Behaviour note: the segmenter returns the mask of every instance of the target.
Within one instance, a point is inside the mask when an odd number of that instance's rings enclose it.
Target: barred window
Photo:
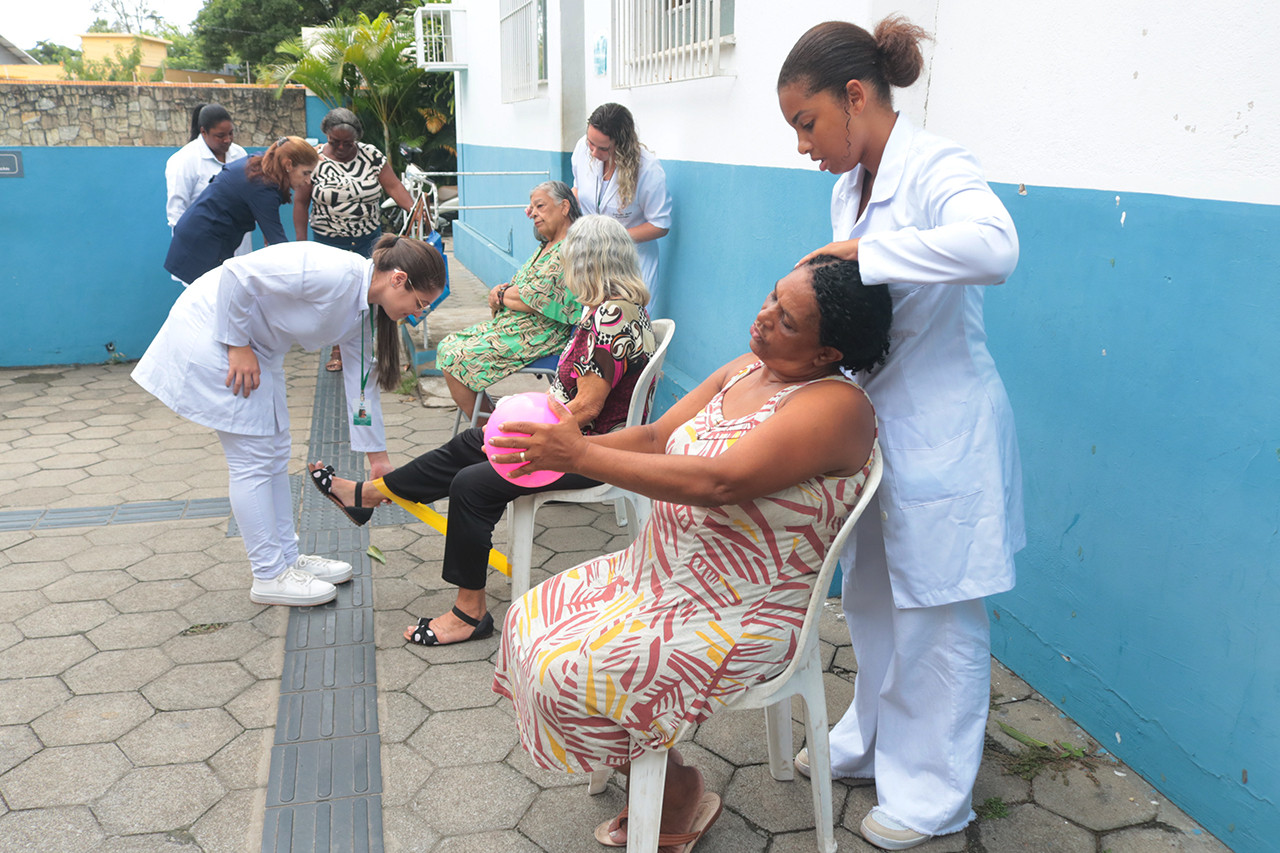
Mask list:
[[[734,0],[613,0],[613,88],[624,88],[716,76],[720,73],[720,51],[723,43],[732,43],[734,8]]]
[[[500,11],[501,82],[502,100],[509,103],[536,97],[539,83],[547,80],[546,43],[546,19],[545,0],[501,0]]]

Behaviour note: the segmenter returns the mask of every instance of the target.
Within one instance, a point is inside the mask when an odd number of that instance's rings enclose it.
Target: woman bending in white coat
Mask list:
[[[834,776],[875,781],[878,803],[860,825],[865,838],[884,849],[907,849],[935,835],[957,832],[972,819],[972,787],[981,760],[989,695],[989,628],[982,598],[1013,587],[1015,553],[1025,544],[1019,458],[1010,403],[985,343],[982,307],[985,286],[1003,283],[1016,265],[1019,244],[1011,217],[986,182],[975,157],[959,146],[914,128],[892,108],[890,87],[911,85],[924,65],[918,42],[928,35],[899,16],[881,21],[874,35],[853,24],[831,21],[812,28],[796,43],[781,69],[777,89],[784,118],[797,131],[799,151],[840,177],[832,193],[833,241],[816,252],[858,260],[864,284],[887,283],[894,303],[892,345],[886,364],[860,381],[877,405],[885,469],[883,485],[844,554],[844,607],[859,665],[853,705],[831,732],[831,765]],[[808,769],[806,752],[796,757],[802,773]]]
[[[386,452],[378,389],[393,389],[400,378],[396,321],[424,310],[443,288],[446,273],[439,252],[421,241],[387,235],[380,239],[371,260],[347,251],[310,242],[282,243],[227,261],[197,279],[181,296],[131,376],[177,414],[217,431],[228,462],[230,500],[254,572],[250,598],[256,603],[310,606],[334,599],[335,585],[351,578],[351,564],[298,553],[287,468],[290,457],[289,419],[285,392],[284,357],[295,343],[311,351],[338,341],[346,360],[361,367],[344,373],[352,450],[366,453],[375,478],[393,470]]]
[[[584,215],[595,214],[607,215],[622,223],[636,244],[640,259],[642,277],[650,295],[648,310],[653,315],[656,299],[659,264],[659,249],[656,241],[668,234],[672,223],[671,212],[672,203],[661,162],[639,142],[632,115],[626,107],[615,103],[607,103],[597,107],[590,116],[586,133],[576,145],[571,158],[575,194]]]

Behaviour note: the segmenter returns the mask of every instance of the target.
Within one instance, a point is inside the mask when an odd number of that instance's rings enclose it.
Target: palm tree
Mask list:
[[[348,104],[359,113],[375,118],[381,127],[388,160],[393,162],[394,141],[422,145],[423,134],[409,138],[402,132],[411,124],[413,114],[427,120],[416,107],[421,98],[420,88],[427,73],[408,58],[408,51],[414,42],[406,29],[384,13],[371,20],[361,12],[353,24],[338,20],[314,30],[310,38],[286,40],[276,49],[294,60],[270,67],[270,76],[279,86],[278,93],[290,82],[303,84],[331,108]],[[401,132],[393,137],[393,128]]]

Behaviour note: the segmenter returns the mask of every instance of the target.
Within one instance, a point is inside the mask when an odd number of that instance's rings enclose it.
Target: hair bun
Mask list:
[[[924,60],[919,42],[931,39],[930,34],[922,28],[912,23],[902,14],[887,16],[876,25],[874,36],[879,64],[886,81],[893,86],[901,88],[909,86],[918,79],[923,69]]]

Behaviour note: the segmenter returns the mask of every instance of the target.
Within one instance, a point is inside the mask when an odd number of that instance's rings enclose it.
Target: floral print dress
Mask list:
[[[543,247],[521,267],[511,281],[521,300],[535,310],[526,312],[503,309],[494,317],[446,337],[438,346],[436,366],[457,379],[472,391],[480,391],[543,356],[558,354],[569,339],[582,306],[563,284],[563,267],[560,255],[561,242]]]
[[[795,651],[815,577],[837,532],[861,493],[878,445],[862,469],[850,477],[818,477],[744,504],[709,508],[658,502],[640,537],[627,549],[592,560],[549,579],[514,603],[505,618],[493,689],[514,701],[521,741],[539,767],[575,772],[625,764],[643,749],[664,748],[746,688],[780,673]],[[782,388],[757,411],[731,420],[720,408],[726,389],[762,365],[758,362],[742,370],[699,414],[674,431],[665,452],[715,457],[774,414],[780,402],[805,383]],[[853,382],[840,374],[814,381]]]

